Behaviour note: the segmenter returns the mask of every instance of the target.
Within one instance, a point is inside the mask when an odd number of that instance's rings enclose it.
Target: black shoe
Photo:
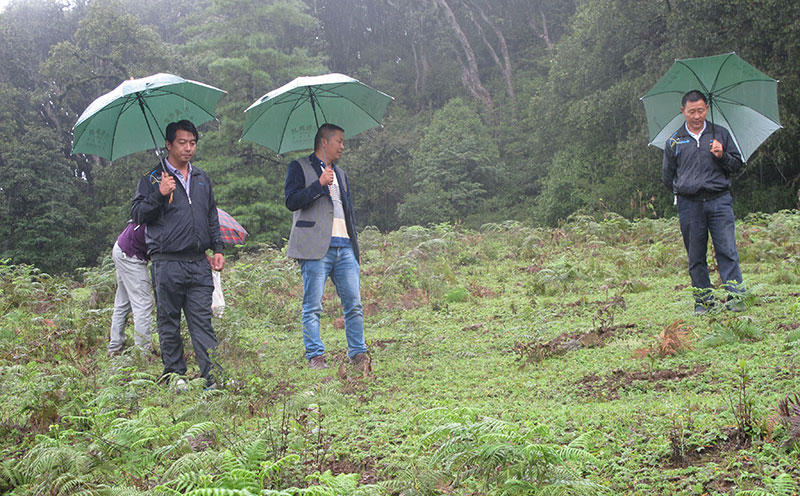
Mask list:
[[[726,304],[726,310],[734,312],[741,312],[745,310],[745,305],[743,301],[739,299],[730,299]]]

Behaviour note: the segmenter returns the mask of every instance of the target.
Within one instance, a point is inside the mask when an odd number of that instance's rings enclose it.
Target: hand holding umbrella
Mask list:
[[[176,188],[174,176],[171,175],[163,171],[162,173],[161,181],[159,185],[159,190],[163,196],[170,195],[170,203],[172,203],[172,197],[173,193]]]
[[[710,144],[710,150],[713,155],[718,159],[722,158],[724,151],[722,144],[717,140],[713,139]]]
[[[325,168],[320,176],[319,180],[321,185],[329,189],[334,180],[334,172],[331,164],[327,164]]]

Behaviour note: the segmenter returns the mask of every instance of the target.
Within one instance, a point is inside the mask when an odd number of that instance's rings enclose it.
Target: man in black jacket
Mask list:
[[[728,292],[740,295],[744,293],[742,278],[735,238],[734,219],[730,189],[730,175],[739,171],[742,166],[741,156],[728,131],[724,128],[706,121],[708,104],[704,94],[694,89],[684,95],[681,108],[686,123],[669,138],[664,149],[662,168],[662,179],[666,187],[676,195],[680,226],[689,261],[689,270],[695,293],[695,314],[703,314],[714,303],[706,257],[709,231],[713,242],[719,271],[723,286]],[[743,310],[741,299],[729,299],[728,308],[737,311]]]
[[[131,210],[131,217],[138,223],[147,225],[146,240],[148,256],[152,262],[152,272],[156,295],[158,331],[165,374],[170,373],[185,375],[187,370],[180,330],[181,309],[184,313],[201,374],[209,388],[216,385],[211,368],[220,369],[210,358],[209,352],[219,345],[211,323],[211,306],[213,287],[211,269],[221,271],[225,264],[217,210],[210,179],[206,173],[189,163],[195,152],[198,135],[195,127],[188,119],[168,124],[166,131],[166,147],[169,152],[164,164],[160,164],[140,180]],[[214,249],[213,259],[208,259],[205,253],[206,249]],[[185,383],[179,379],[179,386]]]

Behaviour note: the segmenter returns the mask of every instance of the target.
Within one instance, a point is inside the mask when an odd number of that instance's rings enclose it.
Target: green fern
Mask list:
[[[476,421],[466,419],[459,422],[449,422],[434,428],[422,438],[422,445],[433,449],[426,470],[439,470],[444,479],[453,481],[453,487],[473,487],[478,483],[488,494],[531,494],[567,492],[571,494],[588,494],[601,492],[603,487],[577,476],[571,466],[589,463],[596,463],[596,459],[586,449],[589,443],[588,434],[581,435],[566,447],[542,441],[542,434],[548,434],[550,429],[541,427],[523,431],[516,425],[502,420],[484,417]]]
[[[133,488],[124,486],[122,487],[105,488],[103,492],[103,496],[145,496],[153,494],[147,491],[143,491]]]
[[[755,489],[737,492],[735,496],[791,496],[795,494],[798,488],[797,484],[791,475],[784,473],[773,478],[766,478],[762,481],[765,487],[764,489]]]

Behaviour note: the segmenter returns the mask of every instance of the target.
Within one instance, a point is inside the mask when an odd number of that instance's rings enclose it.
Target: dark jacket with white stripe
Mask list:
[[[741,156],[728,130],[721,126],[712,124],[708,121],[698,143],[688,132],[684,124],[667,140],[664,150],[662,165],[662,181],[670,191],[682,197],[702,200],[717,196],[729,190],[731,185],[730,175],[739,171],[742,166]],[[713,138],[722,144],[724,152],[722,158],[718,159],[710,152],[710,145]]]
[[[186,190],[176,177],[172,203],[168,202],[170,195],[163,196],[159,190],[162,169],[160,164],[149,173],[140,179],[135,197],[132,202],[131,217],[136,223],[146,224],[146,240],[148,256],[152,259],[198,260],[204,258],[206,249],[213,249],[215,253],[222,253],[222,242],[216,204],[209,176],[199,168],[193,165],[189,180],[191,197],[187,197]]]

